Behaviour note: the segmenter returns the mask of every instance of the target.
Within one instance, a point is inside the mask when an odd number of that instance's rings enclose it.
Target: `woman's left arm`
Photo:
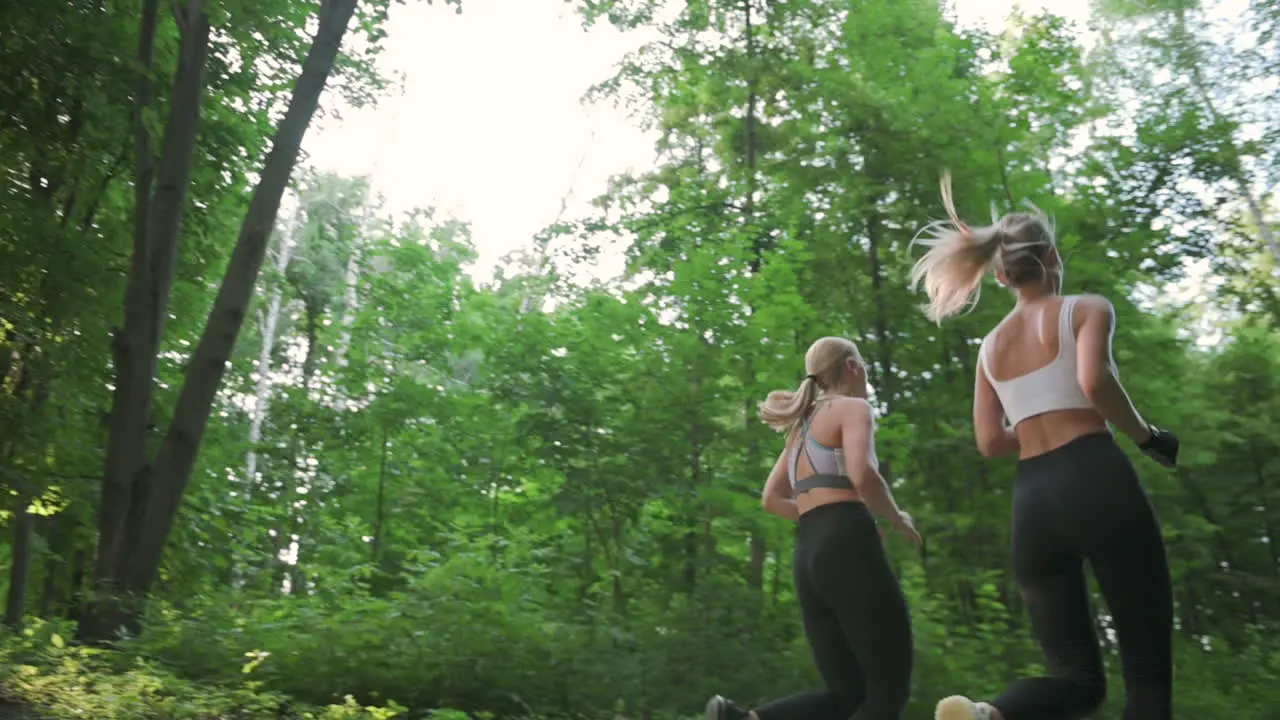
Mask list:
[[[973,412],[973,421],[978,448],[985,457],[999,457],[1019,452],[1020,446],[1014,429],[1006,426],[1004,409],[988,379],[981,361],[977,364]]]

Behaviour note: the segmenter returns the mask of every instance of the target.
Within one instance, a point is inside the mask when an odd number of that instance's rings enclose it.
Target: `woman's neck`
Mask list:
[[[1056,289],[1051,285],[1047,283],[1046,284],[1034,287],[1020,288],[1016,290],[1016,305],[1023,306],[1033,304],[1042,300],[1059,295]]]

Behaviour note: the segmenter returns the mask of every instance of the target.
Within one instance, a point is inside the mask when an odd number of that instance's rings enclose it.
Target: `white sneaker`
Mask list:
[[[935,720],[991,720],[994,716],[991,710],[991,706],[986,703],[976,703],[966,697],[957,695],[948,697],[942,700],[937,704],[935,712]]]

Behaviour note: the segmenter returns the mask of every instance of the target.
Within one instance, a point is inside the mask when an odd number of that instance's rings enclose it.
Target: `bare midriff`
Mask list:
[[[1108,431],[1105,419],[1094,409],[1070,409],[1050,412],[1028,418],[1021,422],[1015,429],[1019,441],[1020,459],[1027,459],[1044,454],[1060,447],[1082,436]]]
[[[842,502],[861,502],[859,494],[851,487],[850,489],[816,488],[799,495],[796,500],[799,515],[803,516],[806,512],[820,506]]]

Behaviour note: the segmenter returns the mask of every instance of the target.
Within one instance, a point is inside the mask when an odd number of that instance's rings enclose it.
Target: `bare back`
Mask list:
[[[806,440],[803,428],[797,428],[788,439],[787,454],[796,453],[795,464],[796,477],[805,477],[821,470],[814,467],[809,456],[803,452],[798,452],[797,443],[816,442],[824,448],[835,451],[841,448],[843,431],[841,416],[834,404],[844,402],[863,402],[849,398],[833,398],[819,403],[815,409],[809,422]],[[854,486],[851,478],[849,488],[817,487],[796,496],[797,508],[800,515],[820,506],[839,502],[860,501],[860,497]],[[847,468],[850,475],[861,470],[860,468]]]
[[[1071,312],[1071,302],[1064,308],[1064,298],[1055,296],[1016,308],[993,330],[984,343],[982,358],[989,383],[999,385],[1029,379],[1058,362],[1062,351],[1076,352],[1076,337],[1091,308],[1082,301],[1068,319],[1061,316],[1064,310]],[[1022,419],[1015,426],[1020,448],[1020,457],[1027,458],[1042,454],[1086,434],[1106,430],[1105,418],[1091,407],[1076,406],[1042,412]],[[1068,328],[1073,335],[1065,339],[1066,348],[1060,333]],[[1060,378],[1055,382],[1076,382],[1073,371],[1068,381]],[[1075,357],[1062,359],[1074,367]]]

